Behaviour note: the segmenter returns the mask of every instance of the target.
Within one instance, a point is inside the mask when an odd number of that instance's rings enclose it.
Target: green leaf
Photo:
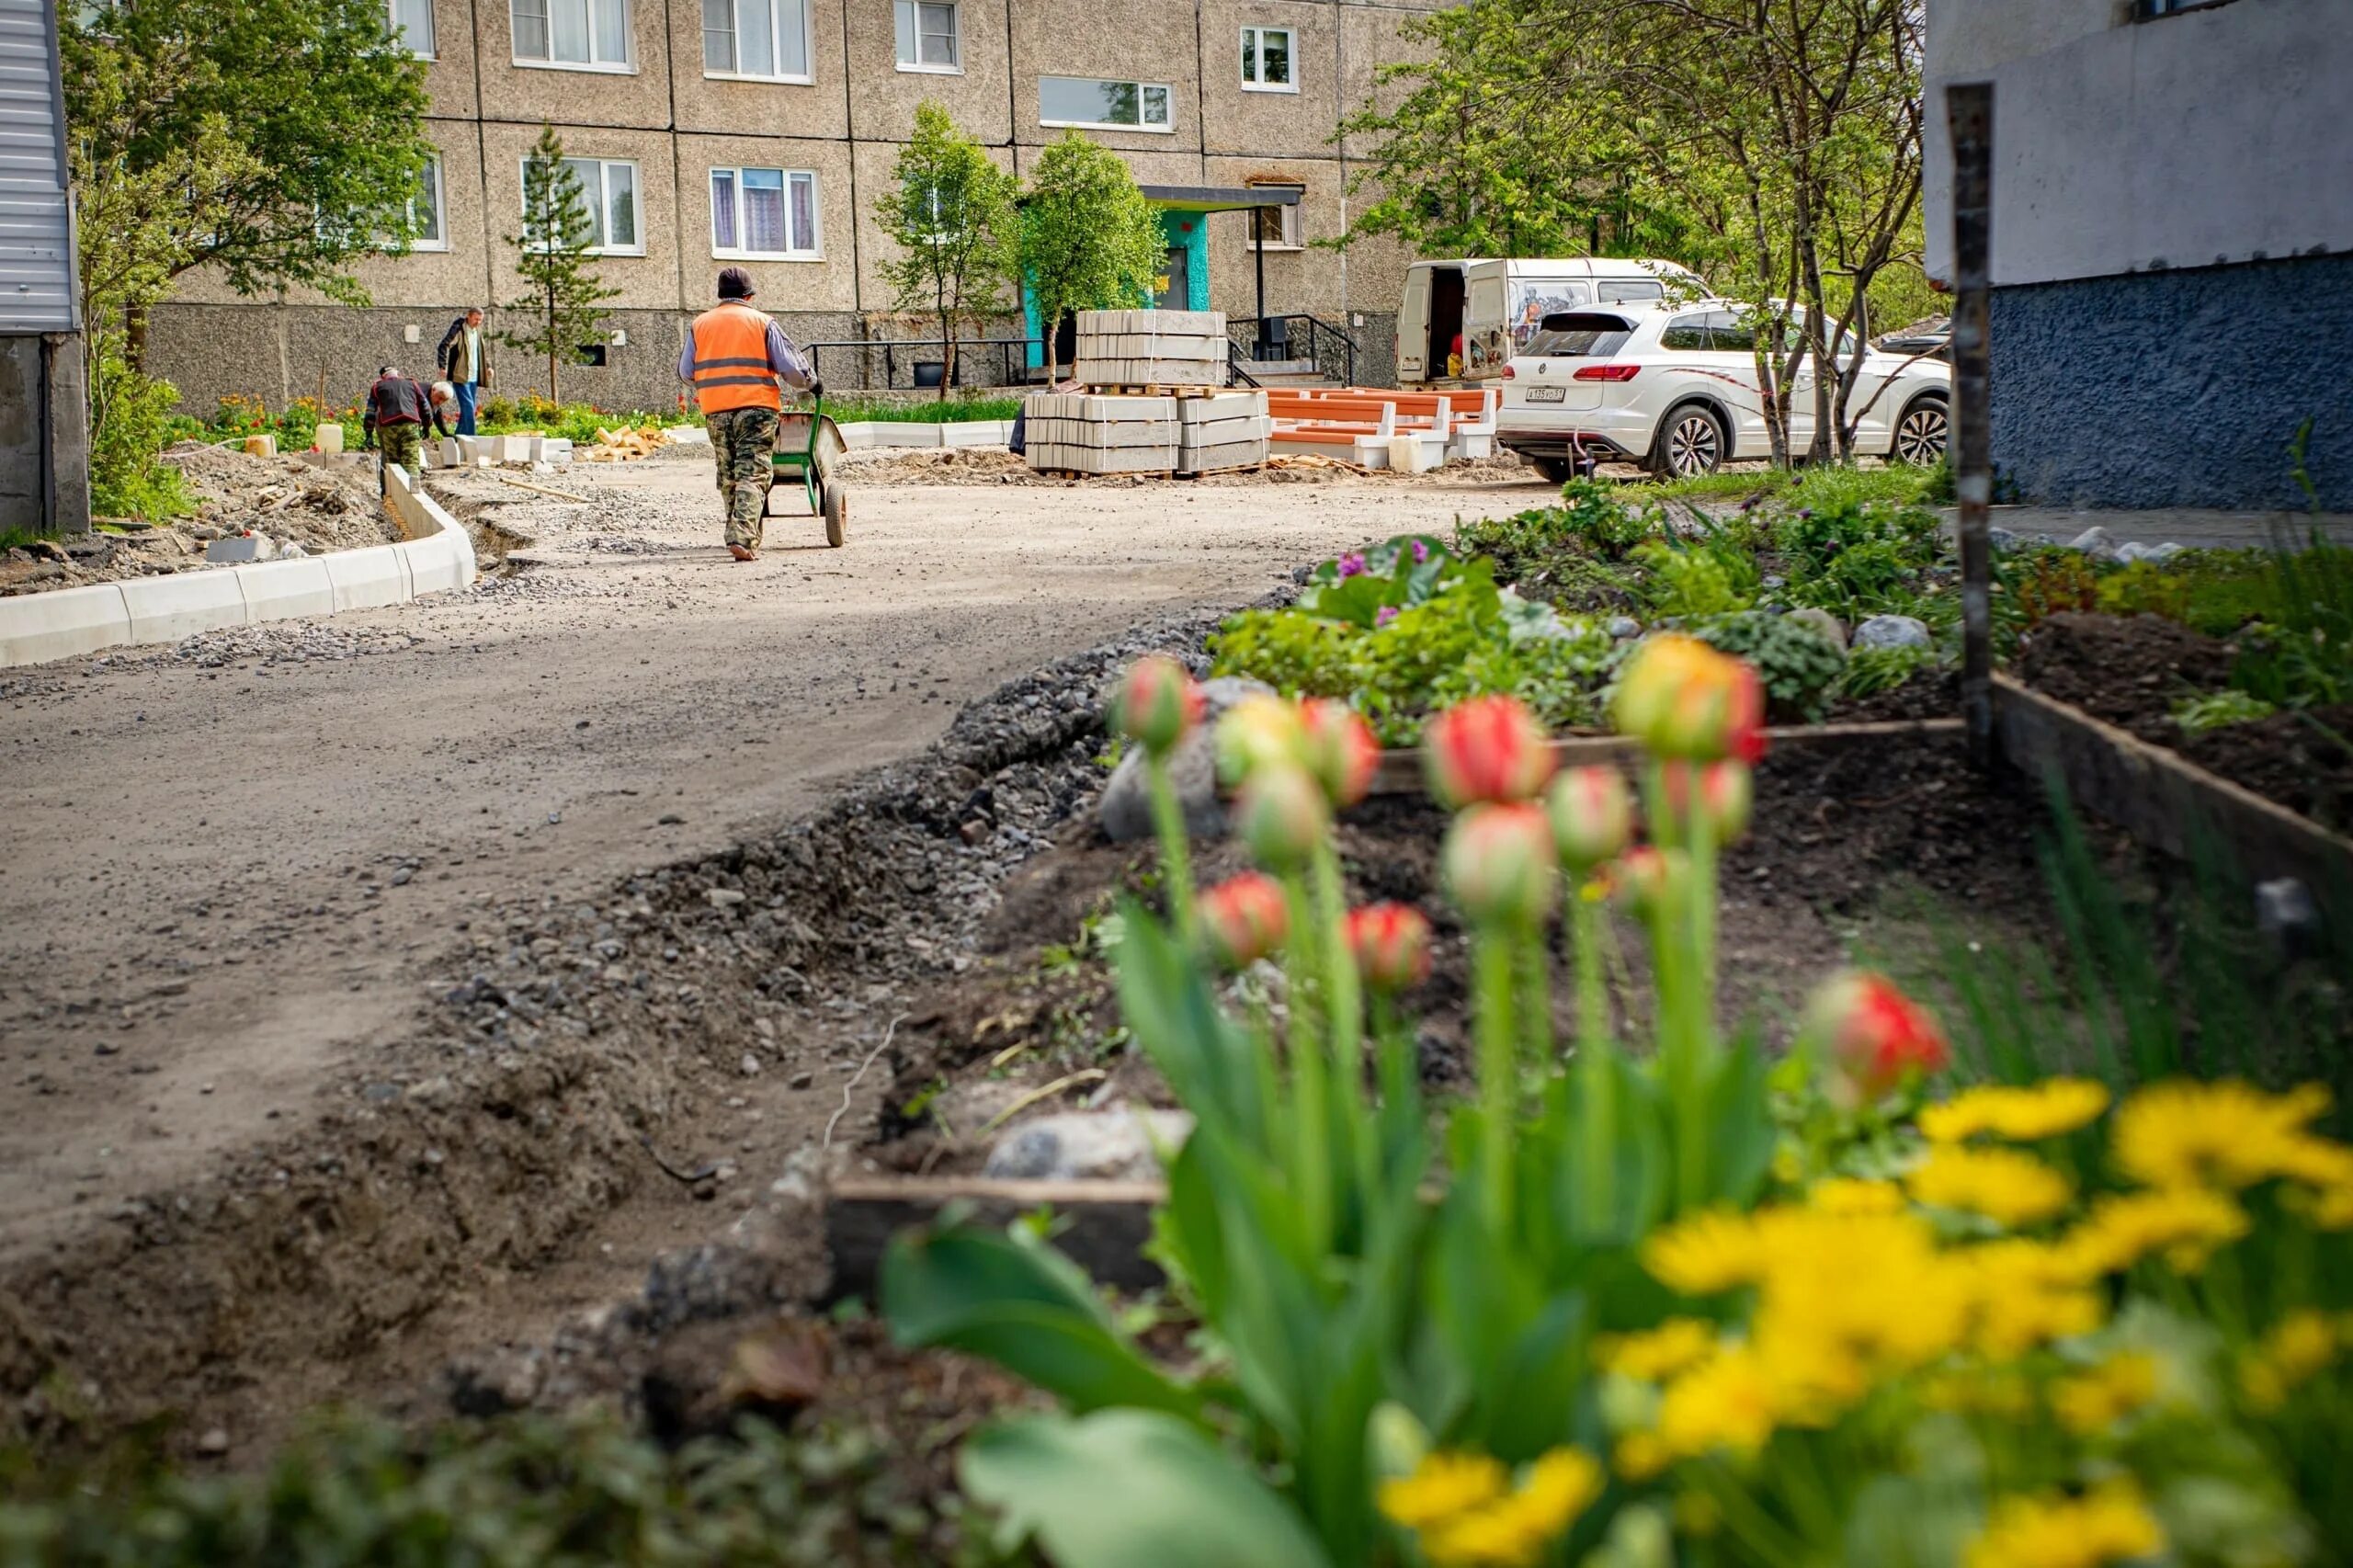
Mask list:
[[[956,1226],[912,1230],[894,1239],[883,1261],[880,1294],[898,1344],[947,1347],[983,1356],[1085,1411],[1125,1403],[1193,1416],[1199,1410],[1199,1395],[1161,1373],[1119,1334],[1086,1276],[1064,1256],[1026,1232],[997,1233]]]
[[[1235,1459],[1194,1429],[1164,1415],[1137,1411],[1111,1411],[1082,1418],[1038,1415],[985,1428],[965,1445],[959,1471],[967,1494],[1003,1513],[1008,1534],[1037,1538],[1060,1568],[1317,1568],[1331,1562],[1292,1506]]]

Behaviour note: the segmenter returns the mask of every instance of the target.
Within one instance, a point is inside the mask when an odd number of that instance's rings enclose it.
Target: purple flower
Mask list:
[[[1427,562],[1429,551],[1427,542],[1420,538],[1413,539],[1411,546],[1413,558],[1416,565]]]
[[[1396,619],[1400,612],[1398,607],[1392,605],[1383,605],[1377,611],[1374,624],[1376,629],[1384,628]]]
[[[1338,558],[1336,564],[1337,576],[1341,581],[1366,572],[1366,561],[1362,554],[1356,552],[1349,552]]]

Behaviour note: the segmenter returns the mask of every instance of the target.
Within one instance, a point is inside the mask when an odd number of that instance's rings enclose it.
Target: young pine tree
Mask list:
[[[525,333],[501,332],[501,340],[522,351],[546,355],[551,402],[561,402],[557,367],[565,358],[576,359],[581,343],[594,336],[608,315],[598,304],[620,291],[604,287],[587,255],[597,234],[580,180],[564,161],[563,143],[550,124],[545,126],[524,167],[523,232],[507,238],[519,251],[517,269],[529,290],[505,308],[532,323]]]
[[[903,149],[893,168],[897,184],[876,199],[875,219],[900,249],[881,265],[898,310],[928,313],[938,321],[946,368],[938,395],[944,399],[954,381],[958,320],[978,324],[1006,310],[1005,286],[1015,278],[1016,178],[996,165],[976,140],[958,128],[942,106],[926,99],[917,108],[915,136]]]

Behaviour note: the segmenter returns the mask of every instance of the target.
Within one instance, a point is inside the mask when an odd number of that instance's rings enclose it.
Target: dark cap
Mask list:
[[[756,292],[748,274],[743,267],[731,266],[722,269],[718,276],[717,286],[718,298],[722,301],[750,299]]]

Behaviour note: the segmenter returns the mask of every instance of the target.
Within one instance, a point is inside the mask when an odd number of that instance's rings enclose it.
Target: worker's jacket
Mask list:
[[[399,424],[426,424],[431,414],[425,390],[414,381],[397,375],[380,378],[369,389],[363,418],[364,426],[370,429]]]
[[[740,301],[729,301],[696,317],[691,328],[692,381],[701,412],[709,414],[748,407],[782,408],[779,373],[771,360],[768,341],[772,324],[768,315]]]

